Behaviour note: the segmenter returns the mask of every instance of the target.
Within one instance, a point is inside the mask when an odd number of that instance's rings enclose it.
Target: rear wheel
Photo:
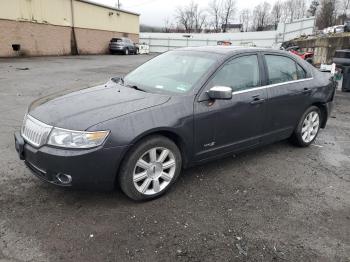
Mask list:
[[[124,51],[125,56],[126,55],[129,55],[129,49],[127,47]]]
[[[316,138],[318,134],[320,128],[321,118],[321,113],[319,108],[315,106],[311,106],[313,107],[308,108],[305,112],[301,118],[297,127],[292,136],[292,140],[297,146],[304,147],[309,146]]]
[[[180,173],[182,164],[181,154],[176,144],[167,138],[162,136],[152,136],[136,144],[132,150],[127,155],[122,165],[119,175],[120,186],[123,192],[129,197],[134,200],[144,200],[156,198],[166,192],[176,180]]]

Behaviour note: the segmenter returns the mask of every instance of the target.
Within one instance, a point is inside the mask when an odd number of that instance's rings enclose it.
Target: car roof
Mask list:
[[[248,47],[234,46],[201,46],[199,47],[188,47],[176,49],[176,50],[187,51],[195,51],[213,53],[220,54],[226,56],[230,56],[237,53],[253,52],[257,52],[261,51],[279,53],[284,54],[288,53],[286,51],[269,48]]]

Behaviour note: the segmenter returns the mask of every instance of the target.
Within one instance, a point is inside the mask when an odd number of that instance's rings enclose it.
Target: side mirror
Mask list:
[[[232,99],[232,89],[231,87],[221,86],[213,86],[207,93],[210,99],[215,100],[227,100]]]

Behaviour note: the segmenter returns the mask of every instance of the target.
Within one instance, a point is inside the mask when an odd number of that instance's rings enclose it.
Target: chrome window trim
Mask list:
[[[283,85],[295,83],[307,81],[309,81],[313,79],[313,77],[309,78],[302,79],[289,81],[288,82],[284,82],[273,84],[261,86],[244,90],[238,91],[234,91],[233,90],[232,95],[235,95],[245,93],[247,92],[260,90],[269,88]]]

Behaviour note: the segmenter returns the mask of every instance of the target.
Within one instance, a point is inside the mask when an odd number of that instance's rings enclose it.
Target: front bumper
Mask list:
[[[43,146],[39,148],[34,147],[24,141],[19,132],[15,132],[15,146],[20,158],[32,172],[35,175],[42,180],[60,186],[99,190],[112,190],[115,184],[115,180],[122,156],[127,149],[127,146],[110,148],[97,147],[92,149],[76,150],[56,148],[47,146]],[[63,184],[55,177],[59,174],[66,174],[72,177],[72,182],[68,184]]]

